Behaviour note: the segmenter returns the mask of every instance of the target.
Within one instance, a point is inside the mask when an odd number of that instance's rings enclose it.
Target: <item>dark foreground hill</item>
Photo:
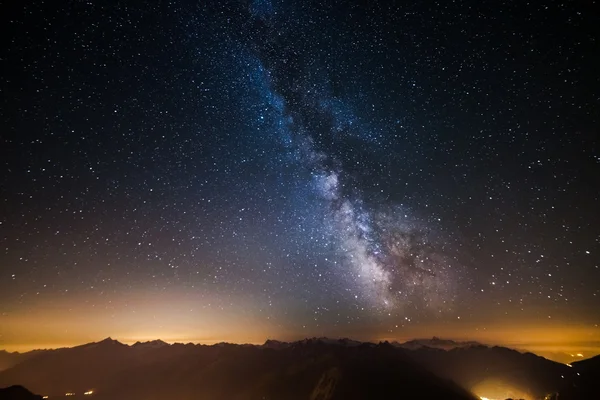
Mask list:
[[[40,352],[0,373],[0,387],[20,384],[34,392],[54,398],[70,393],[77,394],[70,398],[151,400],[224,399],[332,400],[417,398],[424,399],[475,399],[474,395],[499,399],[510,397],[535,399],[560,393],[560,400],[598,398],[597,386],[600,359],[583,361],[570,367],[534,355],[500,347],[490,347],[469,343],[446,350],[422,345],[409,347],[386,343],[374,344],[342,339],[313,338],[297,342],[267,341],[264,346],[220,344],[209,346],[189,344],[169,344],[159,341],[126,345],[111,339],[76,347]],[[95,391],[90,397],[82,394],[91,390]]]
[[[32,393],[28,390],[21,386],[16,385],[6,388],[0,389],[0,400],[42,400],[42,396],[36,395]]]
[[[422,398],[467,400],[475,398],[457,385],[437,377],[391,346],[365,344],[352,347],[337,346],[319,342],[304,343],[277,350],[251,346],[228,345],[202,346],[191,345],[141,346],[126,346],[110,339],[102,342],[54,352],[27,360],[0,374],[0,386],[18,382],[33,391],[50,397],[63,396],[67,392],[80,393],[94,389],[94,399],[145,399],[149,400],[178,399],[276,399],[345,400],[375,398],[403,398],[409,394]]]
[[[54,351],[55,350],[35,350],[27,352],[22,353],[16,352],[8,352],[4,350],[0,350],[0,372],[18,364],[28,359],[36,356],[42,353]]]
[[[600,399],[600,355],[589,359],[572,363],[572,367],[575,373],[573,384],[561,393],[561,399]]]
[[[453,381],[464,387],[474,391],[478,395],[490,398],[525,398],[542,399],[549,395],[563,391],[570,385],[575,374],[573,370],[564,364],[557,363],[531,353],[523,353],[503,347],[489,347],[481,345],[466,347],[459,347],[449,350],[435,349],[424,347],[406,353],[421,365],[432,371],[437,375]]]

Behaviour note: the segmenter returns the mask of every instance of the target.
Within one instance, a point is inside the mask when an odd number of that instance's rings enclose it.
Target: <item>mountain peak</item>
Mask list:
[[[9,387],[0,389],[0,398],[5,399],[13,399],[34,400],[41,400],[42,396],[35,395],[24,387],[19,385],[14,385]]]
[[[112,339],[110,336],[106,338],[99,342],[97,343],[108,344],[123,344],[118,341],[119,340]]]
[[[462,348],[481,345],[480,343],[472,341],[463,342],[446,339],[442,339],[434,335],[431,339],[415,339],[408,341],[404,343],[400,343],[394,342],[395,347],[401,347],[407,349],[416,349],[426,347],[448,350],[456,348]]]
[[[359,346],[365,344],[365,343],[358,341],[353,340],[346,338],[342,338],[338,339],[325,337],[312,337],[310,338],[306,338],[298,341],[292,342],[287,342],[270,339],[266,340],[264,344],[260,347],[266,348],[277,349],[282,349],[293,346],[315,345],[317,344],[324,345],[333,345],[349,347]]]
[[[79,347],[90,348],[97,347],[102,346],[100,347],[111,346],[125,346],[125,345],[118,341],[109,337],[97,342],[93,342],[79,346],[75,347],[75,348]]]
[[[138,341],[131,347],[140,348],[140,347],[147,348],[157,348],[165,346],[168,346],[169,344],[159,339],[155,340],[149,341],[144,342]]]

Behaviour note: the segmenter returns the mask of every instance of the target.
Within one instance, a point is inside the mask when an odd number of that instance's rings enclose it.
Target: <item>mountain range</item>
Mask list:
[[[399,343],[368,343],[345,339],[313,338],[292,342],[268,340],[262,345],[239,345],[224,343],[214,345],[170,344],[159,340],[128,345],[108,338],[102,341],[69,348],[21,353],[0,352],[0,388],[21,385],[34,393],[54,398],[62,398],[67,393],[74,393],[72,398],[153,400],[174,399],[273,399],[344,400],[380,398],[475,399],[480,396],[492,399],[518,398],[533,399],[551,398],[560,392],[560,399],[585,399],[598,394],[600,378],[600,357],[565,365],[535,355],[497,346],[490,347],[473,342],[456,342],[437,338]]]

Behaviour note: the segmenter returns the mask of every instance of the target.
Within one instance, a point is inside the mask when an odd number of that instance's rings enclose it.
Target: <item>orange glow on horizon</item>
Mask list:
[[[269,339],[288,341],[325,336],[375,342],[388,340],[402,342],[416,338],[430,338],[434,336],[460,341],[475,341],[489,345],[499,345],[532,352],[566,364],[576,360],[593,356],[600,353],[600,329],[592,324],[574,324],[556,319],[539,323],[530,320],[512,321],[495,320],[474,322],[462,320],[407,325],[390,333],[388,325],[364,324],[358,323],[342,327],[316,328],[305,328],[301,325],[295,328],[285,328],[274,320],[265,318],[258,307],[250,313],[246,299],[239,299],[224,309],[201,308],[202,300],[190,296],[184,301],[181,294],[173,294],[156,297],[148,293],[132,291],[117,302],[128,306],[105,308],[92,307],[89,303],[66,300],[61,303],[56,302],[40,304],[28,312],[12,312],[0,316],[0,349],[23,352],[35,349],[70,347],[111,337],[127,344],[160,339],[169,343],[196,343],[209,345],[222,342],[260,344]]]
[[[142,342],[160,339],[168,343],[190,343],[210,345],[223,342],[246,344],[262,344],[268,339],[275,339],[285,341],[292,341],[314,336],[347,337],[357,340],[376,342],[388,340],[402,342],[417,338],[430,338],[434,336],[457,341],[476,341],[486,345],[499,345],[530,352],[567,364],[575,360],[589,357],[600,353],[600,339],[593,335],[593,331],[584,327],[540,328],[535,327],[510,329],[502,327],[484,332],[463,331],[457,327],[451,329],[441,327],[425,326],[413,328],[404,335],[391,337],[386,335],[370,337],[360,332],[324,335],[308,331],[306,335],[282,331],[278,332],[268,333],[261,329],[237,329],[226,325],[227,329],[220,331],[216,328],[211,330],[205,329],[206,336],[192,336],[176,329],[160,329],[142,334],[135,330],[120,330],[116,335],[107,327],[103,330],[96,329],[95,335],[89,334],[86,329],[60,337],[60,333],[47,330],[48,336],[24,335],[21,340],[0,343],[0,348],[10,351],[22,352],[37,349],[45,349],[77,346],[86,343],[99,341],[107,337],[111,337],[127,345],[131,345],[138,341]],[[22,326],[26,329],[30,325],[26,323]],[[53,341],[44,339],[60,339]]]

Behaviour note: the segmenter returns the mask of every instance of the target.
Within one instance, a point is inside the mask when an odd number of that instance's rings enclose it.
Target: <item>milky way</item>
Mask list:
[[[428,227],[411,220],[403,208],[395,204],[369,204],[364,201],[360,186],[352,183],[352,178],[340,160],[328,152],[328,148],[338,146],[350,137],[357,137],[367,146],[373,146],[368,127],[355,123],[358,119],[340,99],[332,96],[326,80],[305,75],[309,67],[299,64],[294,65],[296,79],[291,82],[284,80],[273,82],[274,76],[289,76],[286,45],[274,43],[271,39],[281,36],[272,5],[264,1],[252,3],[250,8],[254,17],[260,18],[259,23],[263,28],[255,46],[258,58],[264,57],[271,68],[260,67],[264,86],[269,88],[269,97],[274,98],[279,117],[284,123],[283,137],[297,155],[297,160],[310,171],[314,190],[324,199],[327,210],[325,230],[340,256],[341,265],[335,267],[334,273],[347,285],[356,291],[355,298],[381,312],[402,308],[409,303],[422,307],[443,310],[450,308],[456,280],[451,262],[428,237]]]
[[[393,212],[377,210],[373,207],[367,208],[356,190],[352,190],[352,194],[344,193],[341,187],[345,173],[342,167],[332,167],[341,163],[317,149],[309,129],[294,124],[294,119],[290,117],[288,127],[295,134],[301,162],[310,169],[315,191],[327,201],[324,206],[329,209],[325,222],[327,231],[342,257],[342,265],[334,272],[350,284],[356,285],[360,293],[360,297],[377,308],[384,310],[400,306],[416,292],[424,305],[435,304],[439,306],[440,302],[431,300],[442,298],[442,303],[450,300],[450,294],[448,289],[451,284],[448,261],[427,240],[420,227],[409,222],[406,214],[400,215],[401,209]]]

